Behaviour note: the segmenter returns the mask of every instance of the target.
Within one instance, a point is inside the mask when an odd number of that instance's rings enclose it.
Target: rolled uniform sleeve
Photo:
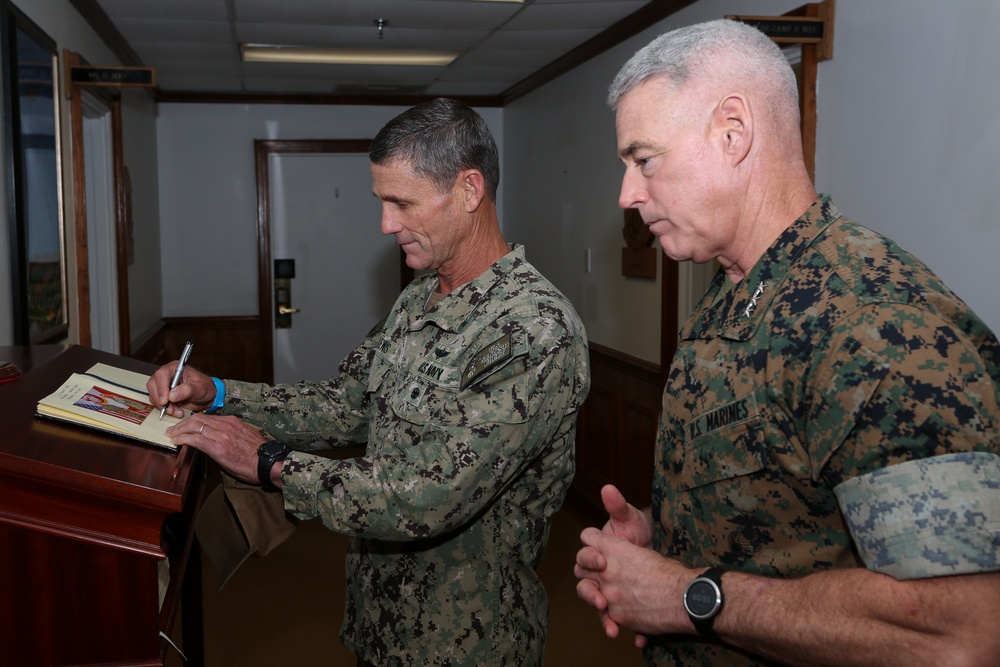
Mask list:
[[[952,324],[918,307],[882,303],[858,311],[838,326],[830,347],[840,350],[820,363],[810,424],[815,425],[813,441],[822,475],[833,488],[855,545],[866,567],[902,579],[1000,570],[1000,444],[996,419],[1000,412],[997,388],[973,343]]]

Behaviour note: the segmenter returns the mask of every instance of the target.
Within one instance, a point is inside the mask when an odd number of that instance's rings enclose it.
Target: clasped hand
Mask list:
[[[606,635],[615,639],[623,626],[636,632],[636,646],[643,647],[649,635],[695,631],[682,607],[683,588],[698,573],[656,553],[652,548],[652,515],[629,505],[616,487],[608,485],[602,489],[602,501],[610,517],[603,529],[587,528],[580,534],[584,547],[578,552],[574,572],[579,581],[577,585],[578,596],[597,610]]]

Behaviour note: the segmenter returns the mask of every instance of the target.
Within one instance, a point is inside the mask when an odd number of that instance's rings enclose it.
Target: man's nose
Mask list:
[[[624,209],[633,208],[637,208],[648,201],[648,194],[640,180],[636,177],[630,176],[630,172],[627,170],[623,178],[618,201],[620,208]]]
[[[402,229],[398,222],[396,222],[391,214],[383,207],[381,218],[381,233],[384,235],[391,235],[397,233]]]

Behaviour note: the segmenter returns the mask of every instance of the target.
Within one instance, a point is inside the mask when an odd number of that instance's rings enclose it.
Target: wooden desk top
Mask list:
[[[68,349],[69,345],[57,344],[59,345],[17,346],[0,346],[0,362],[9,361],[14,362],[24,374],[34,367],[48,361]]]
[[[0,522],[15,524],[29,520],[37,531],[39,523],[48,527],[48,532],[124,548],[162,557],[158,528],[164,515],[182,511],[192,472],[197,457],[192,451],[184,461],[177,479],[172,479],[179,453],[84,428],[35,416],[37,401],[56,390],[72,372],[83,372],[99,362],[150,375],[157,368],[150,364],[80,346],[67,346],[42,346],[47,349],[0,348],[0,359],[15,361],[24,373],[20,378],[0,385],[0,486],[6,490],[0,497]],[[157,527],[155,534],[142,527]],[[81,510],[80,498],[88,499]]]

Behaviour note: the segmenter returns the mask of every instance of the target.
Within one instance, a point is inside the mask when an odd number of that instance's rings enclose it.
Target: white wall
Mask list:
[[[407,107],[292,105],[160,104],[157,128],[159,151],[161,241],[163,274],[163,316],[221,316],[256,315],[258,310],[256,189],[253,140],[258,139],[349,139],[372,138],[385,123]],[[477,109],[490,126],[499,147],[504,144],[501,109]]]
[[[1000,79],[995,72],[1000,59],[1000,41],[995,37],[1000,21],[1000,4],[992,0],[963,0],[946,4],[929,0],[895,0],[873,3],[862,0],[838,0],[834,60],[820,65],[817,178],[820,189],[830,192],[843,213],[890,237],[922,259],[996,331],[1000,333],[1000,221],[995,203],[1000,183]]]
[[[613,115],[604,102],[606,87],[633,49],[590,61],[543,88],[505,107],[505,142],[508,236],[526,245],[530,261],[574,302],[592,341],[658,364],[659,358],[660,281],[622,277],[621,264],[623,214],[617,204],[622,168],[617,156]],[[590,273],[585,271],[585,252],[590,249]]]
[[[133,89],[124,92],[122,99],[123,125],[122,129],[123,157],[124,164],[129,170],[132,187],[132,210],[134,233],[135,261],[128,267],[130,335],[133,343],[159,325],[163,311],[161,282],[163,274],[161,264],[160,240],[159,200],[156,129],[157,115],[155,101],[144,91]]]
[[[995,331],[1000,329],[1000,262],[1000,224],[991,213],[994,191],[1000,183],[1000,164],[993,158],[1000,150],[1000,79],[992,72],[1000,58],[1000,42],[991,34],[1000,23],[1000,4],[990,0],[941,3],[928,0],[836,0],[834,59],[819,64],[817,188],[829,192],[845,214],[891,237],[926,261]],[[622,169],[615,153],[613,116],[604,104],[605,90],[621,64],[656,35],[678,26],[716,18],[735,11],[749,15],[779,15],[803,4],[795,0],[701,0],[504,109],[508,236],[545,251],[531,259],[575,301],[592,341],[659,363],[659,285],[620,276],[621,220],[616,204]],[[584,248],[592,248],[593,272],[583,272]]]

